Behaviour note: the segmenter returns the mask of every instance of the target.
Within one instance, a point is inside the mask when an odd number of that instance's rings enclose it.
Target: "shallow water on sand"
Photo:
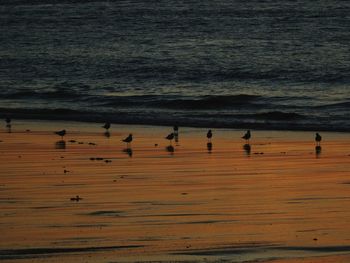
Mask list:
[[[238,261],[277,257],[293,257],[347,253],[350,249],[350,226],[347,219],[350,215],[350,169],[349,134],[325,133],[321,151],[316,153],[312,133],[290,132],[254,132],[249,150],[240,139],[242,131],[224,130],[215,131],[211,150],[209,152],[204,129],[180,129],[179,141],[172,144],[174,151],[170,149],[167,141],[163,138],[170,129],[163,127],[113,126],[110,137],[105,137],[102,130],[97,129],[91,124],[66,123],[65,127],[72,126],[63,143],[52,131],[57,123],[42,123],[39,129],[36,123],[22,122],[11,133],[1,132],[0,137],[0,158],[1,168],[0,199],[1,206],[0,217],[0,259],[44,259],[50,255],[90,255],[92,260],[103,255],[112,261],[125,260],[176,259],[180,260],[201,259],[222,259]],[[131,130],[135,138],[131,150],[127,151],[121,141]],[[78,202],[69,200],[77,195],[84,198]],[[32,130],[25,133],[24,127]]]

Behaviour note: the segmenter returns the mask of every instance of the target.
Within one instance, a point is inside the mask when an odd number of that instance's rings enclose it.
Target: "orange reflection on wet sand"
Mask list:
[[[321,152],[316,151],[312,133],[254,131],[249,151],[240,137],[243,131],[215,130],[210,151],[207,146],[206,131],[202,129],[181,128],[178,143],[173,144],[173,150],[169,151],[169,142],[163,138],[167,133],[167,128],[129,126],[135,138],[129,151],[120,140],[129,134],[124,126],[114,126],[110,137],[103,136],[102,131],[86,130],[67,133],[63,142],[51,132],[44,131],[1,133],[0,152],[1,173],[0,194],[1,209],[0,216],[0,259],[15,259],[19,261],[43,260],[50,254],[67,261],[88,260],[99,262],[103,258],[113,261],[158,260],[230,260],[238,262],[261,259],[325,256],[349,253],[350,247],[350,208],[350,136],[345,134],[326,133]],[[70,200],[78,195],[81,200]]]

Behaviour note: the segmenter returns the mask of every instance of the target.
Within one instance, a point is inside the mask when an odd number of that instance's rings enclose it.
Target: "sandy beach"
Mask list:
[[[262,131],[252,131],[251,148],[244,147],[243,130],[218,129],[213,131],[212,149],[207,148],[206,129],[180,127],[179,140],[172,143],[172,149],[164,138],[171,131],[172,127],[112,125],[109,137],[105,136],[102,124],[73,122],[25,121],[14,120],[10,134],[3,126],[0,135],[0,234],[0,261],[5,262],[144,262],[152,261],[175,262],[221,261],[236,262],[350,262],[350,133],[321,132],[323,139],[320,150],[315,149],[314,132]],[[130,132],[135,136],[129,151],[125,149],[126,145],[122,141]],[[63,141],[53,132],[64,128],[68,131]],[[77,196],[82,197],[80,201],[70,200]]]

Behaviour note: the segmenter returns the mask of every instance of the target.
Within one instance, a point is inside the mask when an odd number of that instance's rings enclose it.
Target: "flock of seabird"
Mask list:
[[[178,137],[178,130],[179,130],[178,126],[173,126],[173,132],[167,135],[165,139],[169,140],[170,144],[166,149],[170,152],[174,152],[174,147],[172,146],[172,142],[175,138],[176,141]],[[246,144],[244,145],[244,149],[248,152],[250,152],[250,145],[251,131],[247,130],[245,134],[241,138],[245,140]],[[133,140],[133,136],[131,133],[125,138],[121,140],[127,144],[127,149],[125,150],[131,157],[132,151],[130,147]],[[320,134],[316,133],[315,137],[316,147],[316,153],[320,153],[321,149],[320,145],[322,138]],[[208,141],[207,146],[209,151],[211,151],[212,145],[211,141],[213,136],[212,130],[208,130],[206,136]],[[106,130],[105,135],[109,136],[109,130],[111,126],[110,122],[106,122],[102,127]],[[57,131],[54,133],[61,137],[62,141],[67,132],[64,128],[63,130]],[[74,196],[76,197],[70,197],[70,201],[80,202],[83,198],[78,195]],[[7,129],[11,132],[11,121],[10,117],[5,119]]]
[[[169,134],[164,138],[170,141],[170,145],[172,145],[172,141],[177,138],[179,129],[177,125],[176,124],[173,128],[173,132]],[[245,140],[246,144],[248,144],[249,146],[251,136],[251,132],[252,131],[248,130],[246,132],[241,138]],[[121,140],[127,144],[127,148],[129,148],[133,139],[133,135],[130,133],[127,137]],[[315,137],[316,147],[320,147],[321,139],[322,141],[322,136],[318,133],[316,133]],[[64,139],[63,138],[66,134],[67,133],[65,129],[58,131],[54,133],[61,137],[62,141]],[[213,136],[213,134],[212,130],[208,130],[206,137],[207,137],[208,143],[211,143],[211,140]],[[110,122],[106,122],[102,127],[106,130],[106,134],[109,134],[109,130],[111,126]],[[11,119],[9,118],[5,118],[6,126],[9,130],[11,127]]]

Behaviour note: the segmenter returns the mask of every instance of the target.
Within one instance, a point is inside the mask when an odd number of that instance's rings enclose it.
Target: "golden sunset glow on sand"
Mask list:
[[[1,169],[0,198],[0,259],[4,262],[73,262],[202,261],[256,262],[349,262],[350,238],[350,194],[350,138],[348,133],[323,133],[322,150],[315,151],[314,132],[253,131],[249,150],[240,136],[246,131],[224,129],[213,130],[212,147],[210,152],[207,146],[206,129],[184,128],[180,127],[178,143],[173,142],[174,151],[168,150],[169,143],[164,137],[171,131],[172,127],[113,125],[110,130],[111,136],[106,138],[100,124],[17,121],[10,134],[4,129],[0,135],[0,161]],[[131,132],[134,137],[130,150],[125,150],[126,145],[122,141]],[[62,128],[68,130],[63,141],[53,132]],[[78,201],[70,200],[77,196],[82,199]]]

